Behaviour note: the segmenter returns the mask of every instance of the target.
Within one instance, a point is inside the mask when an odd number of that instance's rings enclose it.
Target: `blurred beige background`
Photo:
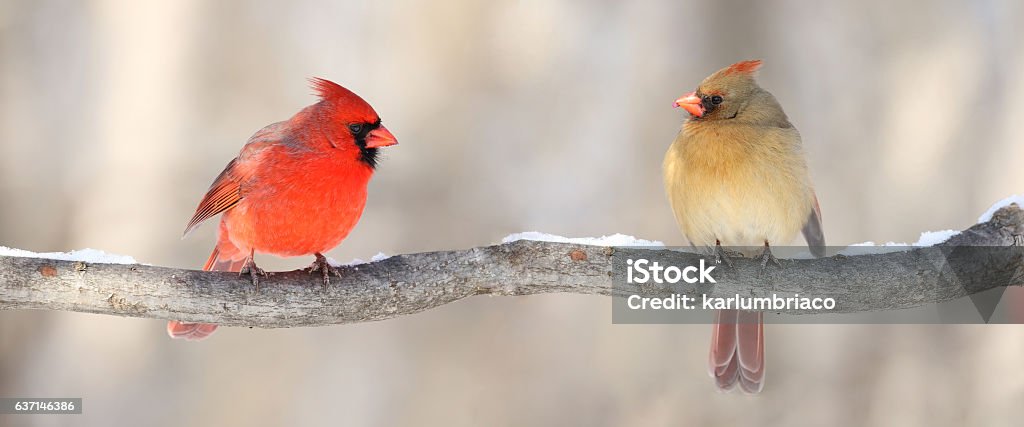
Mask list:
[[[206,187],[253,132],[315,101],[304,79],[317,75],[340,82],[370,100],[402,144],[386,151],[362,221],[345,243],[329,254],[338,260],[492,244],[514,231],[537,230],[576,237],[621,233],[682,244],[661,188],[660,161],[684,117],[670,102],[720,67],[742,59],[764,58],[760,82],[777,96],[803,135],[822,206],[828,242],[916,241],[919,231],[967,227],[993,202],[1024,190],[1024,45],[1024,4],[1007,1],[686,2],[548,1],[150,2],[41,0],[0,2],[0,244],[41,252],[94,247],[158,265],[199,268],[214,243],[215,228],[207,224],[183,242],[179,235]],[[769,383],[761,397],[716,394],[705,372],[708,325],[612,326],[609,300],[598,297],[553,295],[516,298],[476,298],[414,316],[372,324],[286,330],[223,329],[205,343],[174,342],[165,337],[163,321],[51,312],[0,312],[0,396],[84,396],[85,415],[0,417],[1,425],[382,425],[494,426],[507,425],[1014,425],[1024,414],[1023,328],[1015,326],[770,326],[768,336]],[[312,260],[260,258],[271,269],[301,268]]]

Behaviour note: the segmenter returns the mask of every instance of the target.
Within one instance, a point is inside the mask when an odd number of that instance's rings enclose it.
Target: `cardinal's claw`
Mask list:
[[[773,263],[781,269],[782,265],[778,259],[773,255],[770,249],[769,243],[766,240],[764,247],[761,257],[759,277],[763,276],[766,270],[769,263]]]
[[[720,241],[716,240],[715,250],[714,248],[715,262],[717,264],[725,264],[729,268],[733,268],[733,265],[728,253],[726,251],[721,245]]]
[[[332,274],[338,277],[342,277],[340,271],[329,263],[324,255],[315,252],[316,259],[312,265],[307,270],[312,274],[313,272],[320,271],[322,276],[323,288],[326,290],[330,282],[329,277]]]
[[[270,274],[256,265],[253,258],[249,256],[243,266],[239,271],[239,276],[245,274],[249,274],[256,293],[259,293],[259,276],[268,277]]]

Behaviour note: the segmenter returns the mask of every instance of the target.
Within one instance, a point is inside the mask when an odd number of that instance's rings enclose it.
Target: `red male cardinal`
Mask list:
[[[666,155],[663,166],[664,185],[679,228],[692,245],[713,248],[717,261],[730,263],[721,246],[763,246],[761,257],[762,270],[770,262],[779,263],[770,252],[770,243],[788,244],[801,229],[813,255],[824,256],[825,246],[817,200],[810,182],[799,135],[772,94],[760,87],[753,77],[762,61],[752,60],[737,63],[716,72],[704,80],[695,91],[678,98],[674,104],[691,113]],[[709,361],[709,372],[721,390],[730,390],[738,383],[744,392],[757,393],[762,389],[765,375],[763,321],[763,313],[721,309],[714,325]]]
[[[269,125],[252,136],[236,158],[232,160],[215,180],[197,208],[185,231],[186,235],[203,221],[223,212],[217,244],[203,270],[248,272],[258,290],[259,277],[267,274],[254,264],[254,253],[259,252],[285,257],[313,255],[317,258],[309,271],[321,271],[324,285],[328,284],[330,274],[338,274],[322,254],[338,245],[350,232],[361,216],[367,197],[367,185],[375,169],[379,148],[396,144],[396,139],[381,123],[381,119],[371,106],[356,94],[328,80],[315,78],[311,81],[321,100],[303,109],[288,120]],[[213,333],[218,325],[169,321],[167,331],[172,338],[199,340]]]

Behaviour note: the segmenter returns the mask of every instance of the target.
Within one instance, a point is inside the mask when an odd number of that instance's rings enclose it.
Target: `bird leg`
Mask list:
[[[730,260],[729,255],[726,251],[722,246],[720,240],[716,239],[716,243],[714,251],[715,259],[715,264],[725,264],[729,268],[733,267],[732,261]]]
[[[239,271],[239,276],[245,274],[249,274],[256,293],[259,293],[259,276],[268,277],[269,275],[267,272],[256,265],[254,261],[254,252],[251,252],[249,257],[247,257],[243,266]]]
[[[329,279],[331,273],[338,277],[342,277],[338,269],[330,264],[327,260],[325,256],[319,253],[315,253],[316,260],[314,262],[307,270],[311,273],[318,271],[320,271],[322,276],[323,286],[325,291],[330,282]]]
[[[773,263],[780,268],[782,268],[780,261],[771,253],[769,242],[765,239],[764,245],[764,249],[760,258],[761,259],[760,266],[761,266],[759,276],[763,276],[768,264]]]

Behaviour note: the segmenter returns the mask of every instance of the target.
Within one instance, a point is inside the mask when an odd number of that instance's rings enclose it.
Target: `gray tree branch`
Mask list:
[[[209,272],[140,265],[96,264],[37,258],[0,257],[0,309],[44,309],[270,328],[340,324],[381,320],[416,313],[477,295],[517,296],[548,293],[664,296],[673,291],[667,287],[626,286],[612,274],[614,256],[650,256],[666,249],[617,248],[519,240],[512,243],[461,250],[399,255],[372,263],[340,268],[343,277],[333,277],[329,288],[321,288],[319,276],[300,271],[277,273],[261,281],[259,292],[255,293],[248,279],[235,273]],[[1006,250],[978,265],[969,264],[971,279],[966,284],[949,280],[949,268],[935,258],[963,246],[1014,247],[1024,233],[1024,211],[1013,205],[999,210],[989,222],[977,224],[936,247],[872,255],[782,260],[784,268],[771,270],[765,277],[758,277],[759,264],[754,259],[735,259],[735,266],[713,286],[699,290],[713,297],[728,297],[736,294],[763,295],[769,290],[831,296],[838,301],[833,313],[904,309],[958,298],[998,286],[1023,284],[1021,251]],[[697,264],[700,254],[672,252],[680,263]],[[782,312],[801,315],[806,311]]]

